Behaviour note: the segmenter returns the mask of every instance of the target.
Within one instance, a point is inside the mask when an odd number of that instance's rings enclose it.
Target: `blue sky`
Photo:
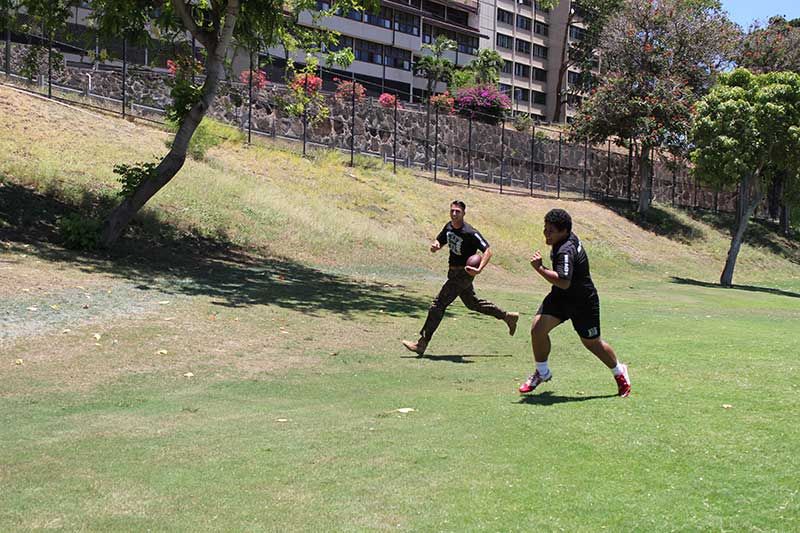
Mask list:
[[[782,15],[789,19],[800,18],[800,2],[797,0],[722,0],[723,9],[729,13],[731,19],[745,29],[747,29],[752,21],[757,19],[766,23],[771,16],[778,15]]]

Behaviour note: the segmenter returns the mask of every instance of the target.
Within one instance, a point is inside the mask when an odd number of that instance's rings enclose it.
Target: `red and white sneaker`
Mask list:
[[[552,377],[552,373],[550,373],[545,377],[541,376],[538,370],[528,378],[519,388],[519,393],[527,393],[531,392],[535,389],[542,383],[549,381]]]
[[[623,398],[628,397],[631,391],[631,383],[629,378],[627,365],[621,364],[622,370],[622,374],[614,376],[618,386],[618,396]]]

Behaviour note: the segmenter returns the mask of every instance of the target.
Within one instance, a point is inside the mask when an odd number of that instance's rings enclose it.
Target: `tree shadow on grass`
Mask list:
[[[113,203],[113,198],[82,190],[81,197],[65,200],[56,192],[44,193],[4,180],[0,177],[0,239],[13,247],[28,244],[26,252],[48,261],[69,263],[87,272],[101,272],[131,281],[141,290],[153,290],[169,294],[211,297],[216,305],[233,308],[267,304],[288,308],[312,315],[320,311],[333,312],[347,317],[356,312],[379,312],[393,316],[423,313],[429,302],[401,295],[402,286],[356,280],[315,269],[288,259],[258,256],[232,244],[222,236],[210,238],[189,234],[159,220],[151,213],[142,213],[129,233],[112,252],[91,254],[74,252],[61,247],[62,242],[57,228],[60,217],[76,214],[84,215],[100,212]]]
[[[684,244],[690,244],[705,237],[705,233],[700,229],[686,224],[673,214],[654,204],[648,210],[646,217],[639,215],[631,204],[622,200],[608,200],[603,204],[610,210],[646,231],[660,235]]]
[[[546,406],[563,403],[575,402],[579,402],[591,400],[611,398],[615,398],[619,395],[614,394],[585,396],[563,396],[555,394],[550,391],[546,391],[539,394],[523,396],[518,400],[517,404],[522,405],[542,405]]]
[[[800,298],[800,293],[773,288],[747,285],[741,285],[735,284],[731,287],[726,287],[719,284],[701,281],[688,278],[674,277],[671,278],[671,283],[704,287],[708,288],[741,290],[755,292],[760,292],[789,297]]]
[[[800,245],[797,234],[793,233],[788,237],[782,237],[780,226],[773,221],[758,219],[751,219],[744,236],[743,242],[756,247],[764,248],[777,255],[783,257],[796,264],[800,264]],[[686,210],[687,215],[693,219],[713,227],[724,234],[730,236],[735,223],[735,216],[730,213],[716,213],[705,210]]]

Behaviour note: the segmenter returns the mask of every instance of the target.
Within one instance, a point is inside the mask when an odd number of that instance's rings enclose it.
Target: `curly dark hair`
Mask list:
[[[556,227],[560,231],[565,229],[569,232],[572,232],[572,222],[571,217],[568,212],[562,209],[552,209],[545,215],[544,222],[551,224]]]

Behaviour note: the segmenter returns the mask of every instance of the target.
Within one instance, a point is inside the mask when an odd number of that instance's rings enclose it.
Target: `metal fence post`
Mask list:
[[[302,154],[305,158],[307,151],[307,132],[308,112],[308,108],[310,101],[308,93],[308,74],[307,70],[304,74],[304,90],[306,102],[303,109],[303,123]]]
[[[398,105],[399,95],[395,94],[394,106],[393,115],[394,115],[393,120],[393,173],[396,173],[397,161],[397,152],[398,118]]]
[[[11,37],[11,12],[10,7],[6,7],[6,14],[5,43],[5,70],[7,75],[10,76],[11,74],[10,59]]]
[[[505,142],[505,116],[502,117],[501,124],[501,143],[500,166],[500,194],[504,193],[503,192],[504,168]]]
[[[122,70],[122,117],[125,118],[126,114],[126,100],[127,70],[127,41],[126,37],[123,37],[122,48],[123,63]]]
[[[468,158],[467,162],[468,166],[467,178],[468,188],[471,184],[472,168],[472,146],[471,148],[472,140],[472,129],[473,113],[471,112],[469,117],[468,134]]]
[[[671,198],[671,204],[673,208],[675,205],[676,181],[677,163],[677,156],[674,156],[674,165],[672,171],[672,175]]]
[[[434,151],[434,162],[433,175],[434,181],[435,183],[437,178],[438,158],[438,152],[439,130],[439,110],[438,105],[435,109],[435,128]]]
[[[252,122],[252,108],[253,86],[252,88],[253,80],[252,81],[253,73],[253,53],[251,49],[250,54],[249,68],[250,67],[248,86],[248,144],[251,144]]]
[[[558,157],[557,180],[557,198],[560,198],[561,186],[561,176],[562,154],[562,140],[563,136],[562,132],[559,132]]]
[[[356,84],[355,78],[353,73],[352,81],[351,100],[351,117],[350,140],[350,166],[353,167],[354,165],[355,133],[355,82]]]
[[[48,57],[48,98],[52,98],[52,33],[48,27],[47,30],[47,35]]]
[[[535,157],[535,134],[536,128],[535,123],[532,127],[530,146],[530,163],[529,182],[530,196],[533,197],[533,181],[534,177]]]
[[[603,191],[603,198],[605,199],[608,195],[608,191],[610,187],[611,173],[611,141],[612,140],[608,139],[607,144],[607,164],[606,181],[606,185]]]
[[[632,202],[632,172],[633,142],[633,138],[629,142],[628,166],[627,181],[627,199],[629,203]]]
[[[584,153],[583,176],[583,199],[587,199],[587,175],[588,153],[588,137],[584,143]]]

